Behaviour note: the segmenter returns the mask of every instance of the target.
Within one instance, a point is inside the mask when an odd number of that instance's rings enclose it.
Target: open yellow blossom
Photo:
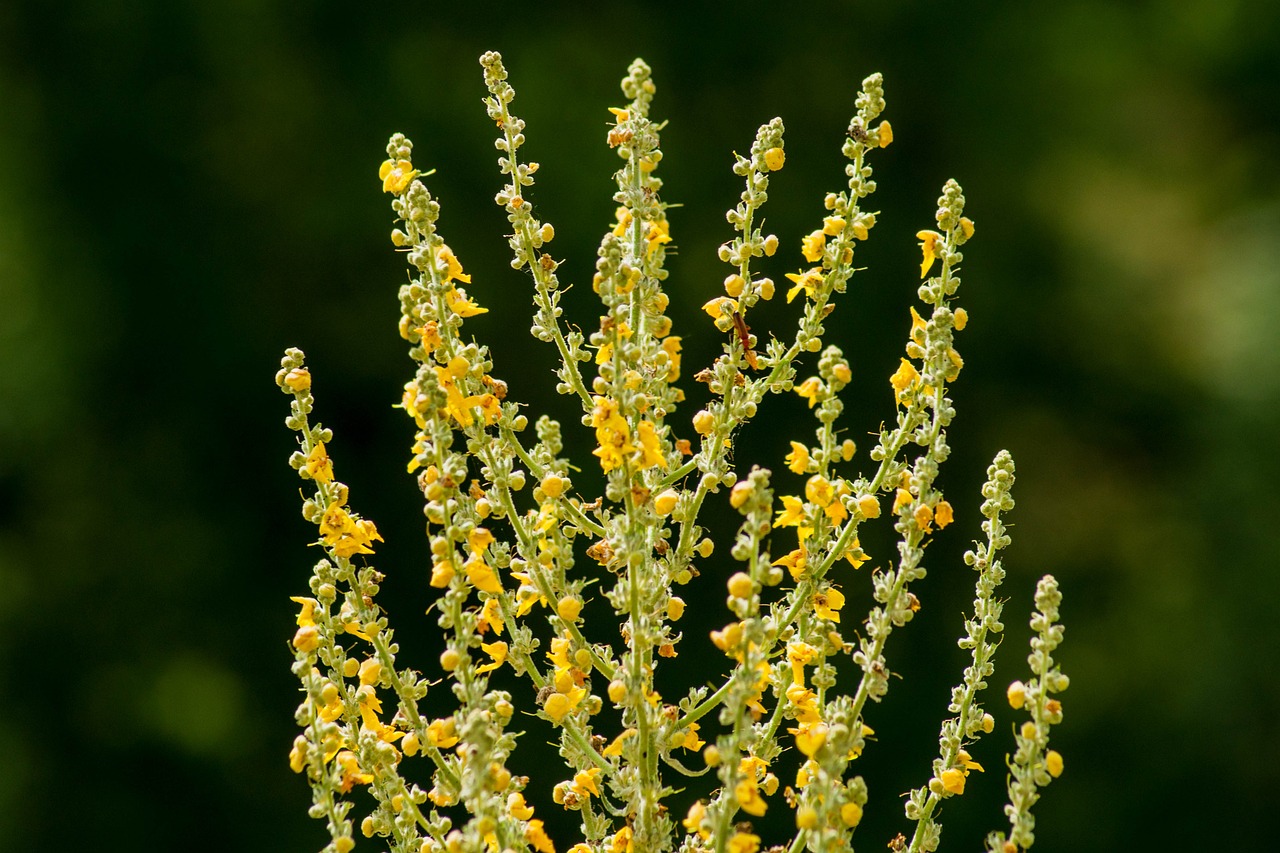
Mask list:
[[[638,425],[637,434],[640,445],[641,458],[638,465],[642,470],[657,467],[665,469],[669,466],[666,459],[662,453],[660,441],[654,424],[649,421],[643,421]]]
[[[669,222],[665,219],[658,222],[651,223],[646,238],[647,249],[646,250],[647,255],[652,255],[660,246],[671,242],[671,238],[669,234]]]
[[[517,792],[513,792],[508,796],[506,805],[508,813],[513,817],[519,820],[528,820],[533,817],[534,809],[526,803],[523,793]]]
[[[815,263],[821,260],[824,252],[826,235],[822,229],[811,233],[802,239],[802,253],[806,261],[811,263]],[[794,279],[798,284],[798,280]]]
[[[468,297],[465,290],[461,288],[451,288],[445,294],[446,302],[450,310],[459,317],[466,318],[489,312],[487,308],[483,308]]]
[[[305,467],[307,474],[318,483],[325,484],[332,482],[334,476],[332,462],[327,453],[324,442],[318,440],[307,457]]]
[[[790,303],[801,290],[805,291],[808,295],[812,296],[816,288],[822,283],[823,275],[820,266],[798,273],[788,273],[784,275],[795,284],[787,291],[787,302]]]
[[[710,830],[702,826],[707,811],[705,802],[699,799],[691,805],[685,817],[681,822],[683,827],[689,832],[696,832],[705,840],[710,838]]]
[[[586,792],[597,797],[601,795],[598,783],[598,780],[602,772],[601,768],[597,767],[593,767],[586,770],[582,770],[577,772],[574,777],[574,786],[582,792]]]
[[[951,794],[956,795],[961,795],[964,793],[966,780],[965,772],[957,768],[952,768],[943,771],[939,778],[944,789]]]
[[[804,520],[804,504],[798,496],[782,496],[781,499],[783,503],[784,509],[778,513],[774,522],[774,528],[797,526]]]
[[[420,171],[414,169],[410,160],[396,160],[388,159],[381,164],[379,171],[379,178],[383,183],[383,191],[398,195],[404,192]]]
[[[788,468],[793,472],[797,474],[804,474],[810,462],[810,455],[807,447],[799,442],[791,441],[790,443],[792,450],[785,458]]]
[[[544,712],[556,723],[560,723],[567,715],[581,704],[587,693],[586,688],[575,688],[567,693],[555,692],[548,697],[543,707]]]
[[[667,382],[674,382],[680,378],[682,338],[678,336],[668,336],[662,341],[662,346],[668,357],[668,371],[666,377]]]
[[[479,590],[493,594],[500,594],[503,590],[496,573],[481,557],[477,555],[468,560],[464,565],[468,582]]]
[[[503,641],[498,641],[488,644],[482,643],[481,648],[493,658],[492,662],[475,668],[477,673],[485,673],[498,669],[505,661],[509,648],[507,643]]]
[[[804,575],[807,565],[807,555],[804,548],[800,547],[773,561],[772,566],[783,566],[787,568],[793,580],[798,582]]]
[[[908,400],[910,390],[918,385],[920,378],[919,372],[911,362],[904,358],[900,362],[899,368],[890,378],[890,382],[895,391],[895,398],[899,404]]]
[[[429,724],[427,731],[427,738],[429,743],[437,748],[446,749],[457,744],[459,740],[455,721],[453,717],[437,720]]]
[[[555,853],[554,845],[544,829],[543,821],[539,819],[529,820],[525,828],[525,839],[540,853]]]
[[[808,400],[809,408],[813,408],[817,401],[817,399],[823,392],[825,388],[821,380],[815,376],[811,376],[794,389],[798,395]]]
[[[775,147],[767,150],[764,154],[764,163],[767,169],[771,171],[776,171],[782,169],[785,163],[785,151],[780,147]]]
[[[840,813],[842,822],[851,827],[856,826],[860,823],[863,815],[863,808],[856,803],[852,802],[848,802],[841,806]]]
[[[833,586],[825,591],[816,593],[813,598],[815,612],[820,618],[835,622],[840,622],[840,612],[845,602],[845,598],[842,592]]]
[[[944,528],[954,521],[954,512],[952,506],[946,500],[939,502],[934,511],[934,520],[937,524],[939,528]]]
[[[795,738],[797,749],[808,758],[812,758],[822,747],[826,742],[829,730],[827,725],[821,721],[787,729]]]
[[[739,780],[735,786],[734,793],[740,808],[746,813],[759,818],[765,814],[768,804],[760,794],[757,781],[752,777],[747,777]]]
[[[734,835],[729,839],[726,847],[727,853],[756,853],[759,849],[761,841],[760,836],[752,833],[740,831],[735,831]]]
[[[925,278],[938,256],[936,252],[936,243],[942,236],[933,230],[920,230],[916,236],[921,242],[921,247],[923,254],[923,259],[921,265],[921,279]]]
[[[788,644],[786,649],[787,657],[792,669],[792,675],[794,684],[802,686],[805,684],[804,667],[818,657],[818,649],[809,644],[801,642],[793,642]]]
[[[1064,762],[1063,758],[1059,752],[1051,749],[1046,752],[1045,761],[1046,768],[1051,777],[1057,778],[1060,777],[1064,769]]]
[[[447,283],[456,280],[465,283],[471,283],[471,277],[464,273],[461,263],[451,249],[446,245],[441,245],[436,253],[437,267],[440,271],[442,280]]]

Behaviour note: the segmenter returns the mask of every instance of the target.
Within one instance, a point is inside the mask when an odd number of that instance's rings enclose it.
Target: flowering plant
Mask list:
[[[851,768],[873,734],[867,713],[890,689],[886,642],[921,606],[910,585],[926,576],[922,561],[930,535],[957,515],[936,484],[955,410],[948,393],[964,364],[953,342],[969,318],[955,303],[962,246],[975,235],[958,183],[944,185],[933,227],[921,231],[920,309],[912,308],[905,356],[889,380],[897,422],[879,430],[869,475],[848,470],[858,448],[835,427],[852,370],[840,347],[823,343],[824,324],[855,271],[853,255],[877,223],[863,203],[876,188],[868,158],[893,141],[879,74],[864,80],[843,147],[848,185],[825,196],[821,226],[800,241],[805,267],[788,275],[787,301],[801,300],[804,310],[792,340],[756,338],[746,320],[777,288],[753,266],[782,245],[759,226],[771,175],[786,164],[783,122],[767,122],[733,168],[746,187],[727,219],[737,234],[717,250],[728,269],[722,290],[703,306],[724,341],[722,355],[694,377],[713,399],[689,420],[679,416],[682,343],[667,312],[665,257],[672,239],[658,176],[661,124],[649,118],[656,87],[644,62],[632,63],[606,141],[620,156],[616,221],[601,240],[592,286],[604,310],[589,337],[561,320],[559,264],[547,250],[556,233],[527,199],[539,164],[520,160],[525,124],[510,111],[514,95],[498,53],[481,58],[506,186],[495,197],[510,221],[513,264],[533,279],[533,336],[559,350],[558,392],[578,398],[605,484],[603,494],[584,495],[573,481],[560,424],[543,415],[533,426],[496,376],[488,348],[463,336],[464,321],[487,311],[466,288],[472,280],[439,231],[440,205],[421,180],[408,138],[392,136],[379,175],[398,220],[391,242],[404,252],[414,277],[400,289],[400,331],[418,368],[399,404],[417,428],[408,467],[424,494],[435,605],[445,644],[438,661],[457,701],[452,712],[435,717],[423,709],[431,678],[401,665],[389,618],[375,600],[383,575],[365,560],[382,537],[354,508],[328,454],[333,432],[311,422],[312,380],[299,350],[287,351],[276,382],[293,399],[287,425],[300,436],[291,464],[315,489],[302,506],[324,549],[300,605],[292,646],[303,695],[290,765],[312,785],[312,816],[327,821],[331,852],[354,848],[351,790],[365,786],[376,803],[359,827],[399,851],[555,850],[549,830],[526,797],[531,781],[508,770],[518,706],[555,728],[565,765],[555,778],[538,780],[556,806],[578,813],[580,832],[569,853],[672,850],[753,853],[763,842],[750,821],[775,808],[792,810],[791,830],[776,849],[846,850],[862,818],[869,789]],[[1001,630],[1001,551],[1010,543],[1001,515],[1013,507],[1014,461],[1004,451],[995,456],[982,491],[983,539],[963,557],[977,573],[975,601],[959,645],[973,652],[941,728],[940,751],[924,784],[905,798],[912,835],[891,840],[893,850],[935,850],[939,842],[938,805],[963,793],[969,772],[982,769],[965,748],[995,725],[979,703]],[[1056,582],[1048,576],[1037,587],[1031,678],[1009,686],[1009,704],[1030,711],[1009,761],[1011,833],[988,836],[991,851],[1026,850],[1034,841],[1030,806],[1063,765],[1047,738],[1063,712],[1053,695],[1068,685],[1051,657],[1062,637]],[[700,577],[726,587],[729,619],[709,636],[725,672],[671,700],[655,689],[656,671],[688,642],[676,627],[687,605],[679,590]],[[791,440],[781,495],[768,468],[737,469],[731,460],[736,431],[770,395],[792,392],[804,397],[818,422],[812,440]],[[896,561],[868,572],[858,531],[884,514],[898,535]],[[675,776],[699,777],[710,770],[716,783],[677,820],[666,806]],[[733,536],[698,525],[703,505],[724,493],[743,521]],[[860,630],[847,631],[848,590],[861,576],[873,598]],[[490,675],[504,667],[529,681],[522,697],[490,687]],[[431,786],[414,783],[403,765],[423,755],[431,766]],[[842,690],[835,662],[851,657],[858,681]],[[711,559],[718,540],[729,545],[734,573]],[[797,373],[809,354],[817,354],[816,373]]]

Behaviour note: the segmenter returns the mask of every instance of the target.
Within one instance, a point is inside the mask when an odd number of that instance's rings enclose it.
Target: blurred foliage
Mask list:
[[[1019,462],[1006,643],[994,689],[1025,672],[1025,622],[1035,578],[1052,571],[1064,586],[1066,723],[1056,732],[1067,770],[1039,807],[1040,850],[1259,848],[1277,759],[1277,552],[1280,325],[1280,5],[1263,0],[945,4],[832,2],[801,16],[775,3],[523,4],[373,6],[336,2],[104,3],[10,1],[0,7],[0,638],[7,729],[0,811],[6,849],[167,849],[314,850],[323,829],[305,817],[308,789],[285,766],[297,696],[285,644],[308,563],[281,397],[270,379],[285,345],[306,347],[341,476],[389,540],[378,561],[390,577],[384,597],[410,656],[426,669],[435,654],[418,499],[403,466],[411,430],[391,407],[410,368],[394,326],[402,264],[387,242],[391,216],[374,176],[389,132],[411,134],[443,206],[443,227],[491,314],[472,323],[491,343],[514,396],[573,421],[567,401],[547,398],[553,350],[525,339],[529,287],[506,263],[496,169],[477,58],[485,48],[504,51],[541,174],[534,201],[558,230],[565,279],[586,282],[612,207],[604,123],[628,61],[641,54],[655,69],[665,133],[663,171],[677,245],[670,281],[690,374],[720,343],[696,309],[725,274],[713,255],[738,190],[728,151],[747,148],[757,125],[779,114],[788,124],[788,165],[773,187],[767,216],[791,254],[819,217],[821,193],[841,184],[839,145],[858,80],[883,70],[897,143],[878,160],[880,224],[832,326],[863,384],[843,423],[862,433],[889,415],[886,382],[905,332],[918,257],[912,234],[930,223],[937,190],[948,176],[962,181],[979,233],[968,249],[961,299],[971,313],[947,485],[965,531],[937,538],[921,616],[888,650],[903,679],[870,717],[880,737],[863,758],[873,797],[858,837],[877,850],[903,826],[897,794],[923,780],[961,654],[953,645],[972,579],[957,558],[975,528],[976,489],[990,455],[1006,445]],[[1001,756],[1010,739],[988,738],[976,752],[989,771],[943,813],[945,849],[975,849],[986,829],[1003,825]],[[739,461],[781,459],[788,431],[775,421],[746,431]],[[596,316],[582,287],[566,300],[584,326]]]

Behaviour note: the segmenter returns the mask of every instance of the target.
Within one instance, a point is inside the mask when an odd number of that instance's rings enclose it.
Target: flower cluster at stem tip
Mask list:
[[[390,239],[411,270],[399,293],[399,332],[416,367],[398,404],[413,425],[407,469],[423,495],[428,566],[421,576],[444,639],[435,673],[405,667],[386,612],[376,599],[385,576],[371,564],[383,537],[336,478],[331,431],[312,421],[312,378],[298,349],[286,352],[276,383],[292,400],[286,424],[299,438],[290,462],[309,490],[302,507],[321,551],[298,607],[291,647],[302,696],[289,766],[311,785],[313,817],[327,823],[327,851],[350,852],[360,834],[401,853],[729,851],[849,849],[871,794],[854,764],[873,738],[872,710],[890,691],[887,640],[920,610],[926,546],[961,516],[938,484],[955,409],[949,393],[965,364],[954,344],[969,315],[955,304],[963,247],[976,233],[958,183],[945,183],[931,227],[918,232],[923,262],[902,356],[885,383],[893,420],[873,433],[868,472],[855,471],[860,448],[839,423],[855,369],[848,354],[826,340],[826,324],[858,270],[854,256],[877,224],[871,161],[894,140],[878,73],[863,80],[842,147],[846,182],[821,200],[820,226],[790,245],[804,262],[781,274],[800,315],[793,334],[753,333],[771,318],[759,309],[778,294],[769,270],[785,243],[763,227],[769,185],[787,164],[783,121],[766,122],[731,167],[745,187],[727,217],[734,233],[716,251],[727,275],[702,308],[712,321],[696,333],[722,337],[721,355],[693,376],[709,400],[693,414],[681,414],[682,339],[668,314],[666,254],[676,246],[659,175],[663,123],[650,117],[657,86],[643,60],[631,63],[603,142],[618,155],[614,220],[604,228],[591,281],[601,314],[589,333],[564,320],[554,228],[529,199],[539,164],[523,157],[525,123],[511,111],[515,96],[498,53],[480,58],[504,184],[494,199],[508,219],[512,267],[532,278],[532,336],[557,348],[556,390],[581,405],[570,443],[590,442],[591,456],[569,459],[562,424],[544,415],[532,422],[495,372],[494,357],[462,327],[484,313],[485,282],[474,282],[440,231],[440,209],[404,135],[393,135],[377,175],[397,220]],[[982,539],[963,559],[976,573],[974,602],[958,644],[973,656],[947,707],[938,755],[923,785],[905,796],[911,830],[889,842],[897,850],[936,850],[940,804],[963,794],[970,772],[984,769],[969,751],[996,723],[980,704],[1002,630],[1001,553],[1010,543],[1002,515],[1013,508],[1014,460],[1001,450],[982,489]],[[1068,681],[1051,658],[1062,638],[1057,583],[1047,576],[1037,590],[1030,680],[1009,686],[1009,705],[1031,712],[1008,759],[1011,832],[988,837],[991,851],[1026,850],[1033,842],[1031,807],[1064,762],[1047,744]],[[813,433],[790,440],[778,471],[735,462],[735,437],[770,395],[799,395],[814,419]],[[697,685],[675,696],[659,692],[657,672],[684,651],[685,585],[723,584],[727,617],[693,653],[714,652]],[[555,732],[564,765],[535,783],[507,767],[524,724]],[[709,501],[725,501],[742,519],[736,532],[707,530],[698,521]],[[872,557],[858,535],[868,521],[892,525],[896,552]],[[548,808],[576,812],[579,835],[559,848],[542,816]],[[781,809],[791,814],[787,836],[767,842],[753,821]],[[666,803],[703,774],[714,780],[680,817]],[[603,490],[589,495],[573,480],[586,464],[598,465]],[[491,677],[506,670],[529,685],[519,696],[493,686]],[[429,688],[443,676],[454,698],[425,703]],[[369,813],[352,818],[357,788],[371,794]],[[421,757],[430,773],[406,772],[406,760]],[[852,616],[852,604],[870,598],[865,616]]]

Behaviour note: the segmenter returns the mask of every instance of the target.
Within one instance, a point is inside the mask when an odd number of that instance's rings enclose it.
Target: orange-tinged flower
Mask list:
[[[944,528],[954,521],[954,512],[952,506],[946,500],[939,502],[934,511],[934,520],[937,524],[939,528]]]

